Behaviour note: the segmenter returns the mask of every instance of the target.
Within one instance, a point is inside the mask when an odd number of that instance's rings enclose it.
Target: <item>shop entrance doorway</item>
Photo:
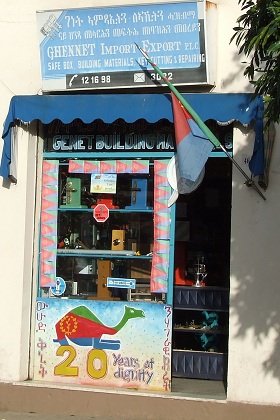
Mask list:
[[[197,379],[193,382],[193,387],[199,389],[197,380],[207,380],[209,389],[213,380],[213,389],[217,389],[217,380],[225,387],[227,371],[229,291],[230,263],[231,211],[232,165],[229,159],[223,158],[210,158],[206,165],[204,178],[198,189],[191,194],[179,196],[176,206],[175,267],[174,284],[174,298],[172,374],[172,389],[178,388],[176,384],[179,380],[180,387],[184,388],[184,378],[190,387],[190,379]]]

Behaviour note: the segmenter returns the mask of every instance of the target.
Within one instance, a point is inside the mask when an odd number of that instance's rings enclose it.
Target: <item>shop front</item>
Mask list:
[[[31,379],[42,382],[172,392],[172,383],[177,377],[225,381],[227,373],[231,198],[231,163],[221,150],[214,149],[196,185],[173,201],[176,173],[176,151],[171,96],[167,94],[94,94],[89,95],[55,95],[16,97],[12,99],[3,135],[4,145],[1,167],[1,176],[17,181],[17,163],[18,127],[37,121],[38,151],[37,179],[39,219],[34,222],[38,227],[39,258],[34,254],[36,262],[36,293],[31,350]],[[250,95],[193,94],[184,96],[232,155],[233,148],[233,121],[249,124],[259,116],[260,100],[253,101]]]
[[[158,121],[155,125],[140,119],[130,124],[119,119],[110,124],[97,119],[88,125],[76,120],[63,126],[58,119],[43,127],[45,144],[42,174],[41,252],[39,281],[40,291],[37,301],[35,348],[40,350],[34,360],[34,379],[58,382],[151,390],[170,391],[171,372],[172,300],[172,256],[173,242],[171,209],[167,203],[172,191],[167,180],[168,155],[174,152],[170,123]]]

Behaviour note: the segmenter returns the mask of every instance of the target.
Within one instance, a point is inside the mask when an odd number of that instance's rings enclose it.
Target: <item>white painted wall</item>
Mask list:
[[[279,313],[280,279],[278,266],[280,255],[279,245],[280,183],[280,168],[279,127],[277,127],[273,156],[271,166],[269,187],[265,193],[267,200],[263,201],[252,189],[242,185],[242,178],[235,170],[233,192],[231,250],[231,293],[228,392],[228,399],[235,401],[249,401],[259,403],[272,403],[279,404],[279,391],[280,371],[279,358],[280,354],[279,339],[280,330]],[[239,131],[234,138],[235,159],[242,165],[242,158],[250,151],[249,147],[245,147],[245,136]]]
[[[278,404],[280,392],[280,351],[279,347],[280,337],[279,306],[280,286],[278,262],[280,255],[278,242],[280,235],[279,211],[280,203],[280,131],[278,127],[271,166],[269,189],[265,193],[267,200],[263,201],[255,191],[245,186],[243,176],[235,169],[233,179],[232,226],[230,330],[229,353],[228,399],[234,401],[248,401],[257,403]],[[0,380],[5,382],[27,379],[29,350],[29,329],[32,289],[32,264],[34,216],[34,187],[36,183],[36,141],[29,139],[27,132],[23,131],[19,146],[18,185],[12,185],[0,179],[1,220],[0,225],[2,237],[0,243],[0,282],[2,292],[0,296]],[[0,33],[1,66],[0,71],[0,123],[3,124],[12,95],[37,94],[41,89],[39,51],[37,41],[36,10],[92,7],[92,0],[30,0],[26,2],[19,0],[10,0],[1,7]],[[218,23],[217,28],[217,47],[212,53],[217,55],[217,77],[214,92],[250,92],[249,82],[243,77],[242,58],[238,56],[236,46],[229,42],[236,19],[241,13],[236,0],[217,0]],[[235,159],[247,172],[247,167],[242,163],[244,155],[251,155],[253,144],[253,135],[240,127],[235,129],[234,142]],[[94,6],[126,4],[126,1],[94,1]],[[140,2],[131,0],[127,4],[136,4]]]

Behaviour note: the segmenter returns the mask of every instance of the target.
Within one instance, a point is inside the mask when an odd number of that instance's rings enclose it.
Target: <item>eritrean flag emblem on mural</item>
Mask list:
[[[118,350],[120,347],[120,340],[106,339],[101,340],[104,334],[113,336],[125,326],[128,321],[134,318],[145,318],[145,313],[141,310],[126,306],[123,315],[118,324],[114,326],[110,326],[104,323],[91,311],[85,306],[78,306],[67,313],[57,322],[55,326],[57,337],[53,342],[58,342],[62,345],[68,345],[68,340],[72,341],[74,344],[82,346],[90,346],[97,349],[105,349]],[[107,320],[109,324],[111,320]]]

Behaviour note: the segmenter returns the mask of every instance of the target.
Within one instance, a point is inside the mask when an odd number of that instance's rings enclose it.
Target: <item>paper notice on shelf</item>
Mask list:
[[[91,181],[90,192],[93,193],[99,193],[116,194],[116,189],[117,175],[115,174],[92,174],[91,177]]]

